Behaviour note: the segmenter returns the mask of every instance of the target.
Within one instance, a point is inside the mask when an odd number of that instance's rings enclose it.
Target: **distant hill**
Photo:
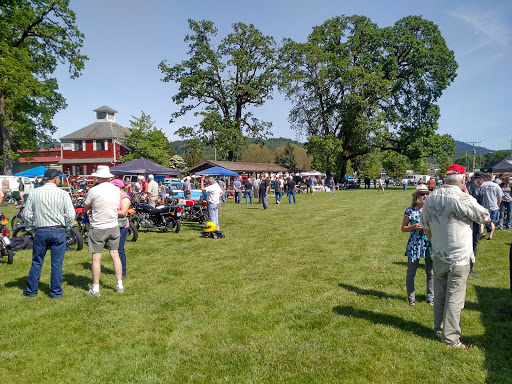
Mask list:
[[[455,140],[455,148],[457,152],[467,152],[472,153],[473,149],[472,145],[467,143]],[[477,146],[475,148],[477,154],[481,154],[484,155],[488,153],[490,153],[497,152],[483,147]]]
[[[304,143],[293,140],[286,138],[272,138],[264,141],[264,145],[273,151],[278,147],[284,146],[289,140],[293,144],[303,148]],[[178,140],[172,142],[173,147],[177,154],[181,156],[185,155],[185,146],[188,142],[188,140]],[[466,153],[464,152],[472,153],[473,150],[472,145],[459,141],[455,140],[456,147],[455,145],[456,152],[461,153]],[[491,150],[480,146],[475,146],[476,153],[483,155],[496,152],[495,150]],[[203,157],[207,159],[213,159],[213,155],[214,151],[213,148],[208,147],[204,149]],[[254,139],[248,138],[249,145],[254,143],[257,141]],[[242,153],[244,153],[246,148],[242,148]]]

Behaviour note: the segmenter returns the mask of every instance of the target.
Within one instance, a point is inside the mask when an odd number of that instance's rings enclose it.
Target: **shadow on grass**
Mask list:
[[[341,316],[358,318],[366,320],[376,324],[380,324],[394,327],[428,339],[433,339],[438,340],[438,339],[432,329],[414,321],[409,321],[393,315],[383,314],[361,309],[359,309],[349,306],[335,306],[332,311]]]
[[[474,286],[478,299],[478,306],[482,316],[481,317],[485,331],[483,336],[471,338],[469,336],[468,341],[485,350],[485,358],[484,367],[488,373],[486,383],[507,383],[511,382],[512,344],[512,315],[503,313],[507,310],[512,310],[512,301],[508,289]]]
[[[114,275],[114,271],[113,270],[102,265],[101,266],[101,273]],[[83,268],[87,270],[91,270],[92,268],[92,264],[89,262],[86,262],[82,263]],[[109,258],[110,260],[110,257]]]
[[[91,278],[70,273],[63,275],[63,281],[69,285],[78,288],[82,288],[86,290],[90,289],[89,288],[89,283],[91,283]]]
[[[24,277],[20,277],[13,281],[5,283],[4,286],[7,288],[11,288],[15,287],[21,289],[19,290],[24,291],[26,289],[27,285],[27,280],[28,276],[22,276]],[[42,292],[47,295],[50,296],[50,288],[49,284],[39,281],[38,286],[39,293],[40,292]]]
[[[357,295],[368,296],[372,296],[376,297],[380,299],[387,299],[406,300],[406,296],[392,295],[388,294],[384,292],[370,289],[365,289],[350,285],[342,283],[341,282],[338,286],[349,291],[351,291],[357,294]],[[420,296],[416,295],[418,296],[416,297],[422,297]]]

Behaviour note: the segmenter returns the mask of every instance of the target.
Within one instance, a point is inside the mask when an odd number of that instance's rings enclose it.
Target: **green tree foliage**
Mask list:
[[[335,138],[332,134],[325,135],[327,136],[315,135],[310,136],[308,141],[305,146],[309,155],[313,158],[311,166],[314,169],[324,173],[329,177],[333,174],[336,167],[336,154],[342,151],[341,140]]]
[[[295,147],[294,149],[294,153],[296,161],[296,167],[304,171],[308,171],[312,170],[311,164],[312,164],[313,157],[308,154],[306,149],[302,147]]]
[[[68,64],[71,78],[79,77],[87,57],[80,53],[83,43],[83,35],[75,25],[75,14],[69,7],[69,0],[6,0],[0,2],[0,120],[2,165],[4,174],[12,174],[12,163],[18,156],[16,152],[19,148],[37,148],[38,142],[50,143],[50,134],[58,129],[52,124],[52,119],[56,112],[66,107],[65,99],[57,92],[58,88],[57,80],[52,76],[59,63]]]
[[[410,161],[410,169],[414,171],[413,172],[421,174],[428,174],[428,170],[426,164],[425,159],[421,158],[417,158],[419,159],[414,159]]]
[[[256,144],[252,144],[248,146],[248,147],[242,158],[243,162],[262,163],[273,163],[274,159],[274,155],[272,151],[267,147]]]
[[[498,151],[485,154],[485,160],[483,165],[481,166],[489,166],[494,164],[504,159],[509,155],[510,155],[510,151],[506,150],[500,150]]]
[[[444,178],[446,174],[446,169],[452,164],[452,160],[451,157],[445,154],[442,155],[438,157],[440,158],[438,159],[440,170],[437,175],[440,178]]]
[[[382,157],[382,165],[385,170],[387,175],[395,179],[401,179],[405,176],[407,172],[409,159],[405,156],[393,151],[386,151]]]
[[[192,167],[204,161],[204,159],[202,155],[203,151],[203,147],[199,139],[195,138],[188,141],[185,145],[185,152],[184,159],[188,167]]]
[[[174,82],[179,84],[179,92],[173,96],[173,101],[178,104],[183,104],[180,110],[172,116],[174,120],[201,106],[205,108],[195,114],[203,119],[196,127],[182,127],[176,132],[183,138],[192,138],[201,140],[204,144],[217,147],[221,158],[225,157],[229,160],[236,160],[241,147],[245,144],[244,132],[249,137],[263,138],[269,134],[271,123],[260,121],[246,108],[261,106],[271,95],[276,82],[276,46],[272,37],[265,36],[252,25],[237,23],[233,25],[233,32],[228,34],[216,48],[213,41],[217,34],[217,30],[212,21],[198,21],[189,20],[189,26],[193,33],[186,36],[185,41],[189,43],[189,58],[173,66],[168,66],[166,61],[162,61],[159,66],[164,75],[163,82]]]
[[[297,147],[290,142],[292,141],[288,141],[283,147],[276,148],[275,153],[275,163],[280,164],[284,164],[288,165],[292,167],[296,167],[297,165],[296,155],[295,151]]]
[[[374,149],[374,151],[368,153],[362,156],[362,162],[360,167],[358,171],[361,176],[367,176],[371,178],[371,179],[376,178],[380,178],[382,166],[380,159],[380,155],[378,151]]]
[[[187,166],[186,162],[185,161],[182,157],[178,155],[175,155],[171,157],[169,161],[169,167],[181,171],[179,172],[183,172],[186,170]]]
[[[163,132],[155,127],[150,115],[146,115],[142,110],[141,117],[136,117],[132,116],[133,120],[130,120],[130,133],[126,138],[126,144],[130,149],[130,153],[122,157],[121,161],[125,162],[134,160],[142,157],[167,167],[170,165],[170,158],[175,155],[174,149],[169,141]]]
[[[328,20],[320,26],[314,28],[306,43],[296,43],[287,39],[281,52],[282,70],[280,76],[280,86],[294,105],[290,117],[293,127],[308,136],[308,149],[329,173],[334,162],[340,176],[344,175],[347,161],[371,152],[376,148],[398,152],[412,158],[428,157],[454,147],[454,141],[447,136],[442,137],[436,134],[439,109],[436,104],[444,89],[454,80],[457,66],[453,52],[449,50],[436,25],[419,17],[407,17],[400,20],[391,27],[379,28],[366,17],[356,16],[349,17],[341,16]],[[321,142],[324,138],[330,145]],[[324,151],[331,148],[335,151]]]

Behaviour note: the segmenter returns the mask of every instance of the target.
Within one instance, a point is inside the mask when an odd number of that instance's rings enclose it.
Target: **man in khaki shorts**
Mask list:
[[[116,293],[124,293],[124,288],[122,282],[122,266],[119,255],[118,250],[120,239],[120,230],[118,224],[118,212],[120,200],[119,188],[109,183],[109,179],[114,176],[110,173],[108,166],[97,166],[97,172],[92,175],[97,177],[99,184],[91,189],[87,195],[84,204],[84,211],[89,213],[90,228],[88,236],[88,244],[89,250],[92,254],[92,288],[85,293],[91,296],[100,296],[99,285],[99,280],[101,268],[100,264],[102,253],[104,247],[108,249],[114,265],[114,274],[117,281]]]

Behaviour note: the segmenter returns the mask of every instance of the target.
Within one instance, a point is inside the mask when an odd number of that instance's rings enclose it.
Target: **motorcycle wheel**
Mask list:
[[[24,224],[23,218],[18,214],[16,214],[11,220],[11,229],[14,231],[19,225]]]
[[[8,258],[7,263],[7,264],[11,264],[13,263],[14,251],[12,249],[8,249],[8,247],[6,250]]]
[[[171,232],[177,233],[179,232],[181,228],[181,224],[180,220],[175,220],[174,218],[170,218],[172,219],[169,219],[169,223],[168,228],[169,228]]]
[[[129,218],[130,223],[133,223],[136,228],[139,229],[140,227],[140,225],[139,218],[135,215],[131,216]]]
[[[138,231],[137,227],[134,223],[130,222],[126,239],[128,241],[136,242],[138,238]]]
[[[84,242],[80,232],[75,228],[71,228],[71,229],[68,236],[67,234],[66,245],[66,251],[79,251],[83,249],[83,244]]]

